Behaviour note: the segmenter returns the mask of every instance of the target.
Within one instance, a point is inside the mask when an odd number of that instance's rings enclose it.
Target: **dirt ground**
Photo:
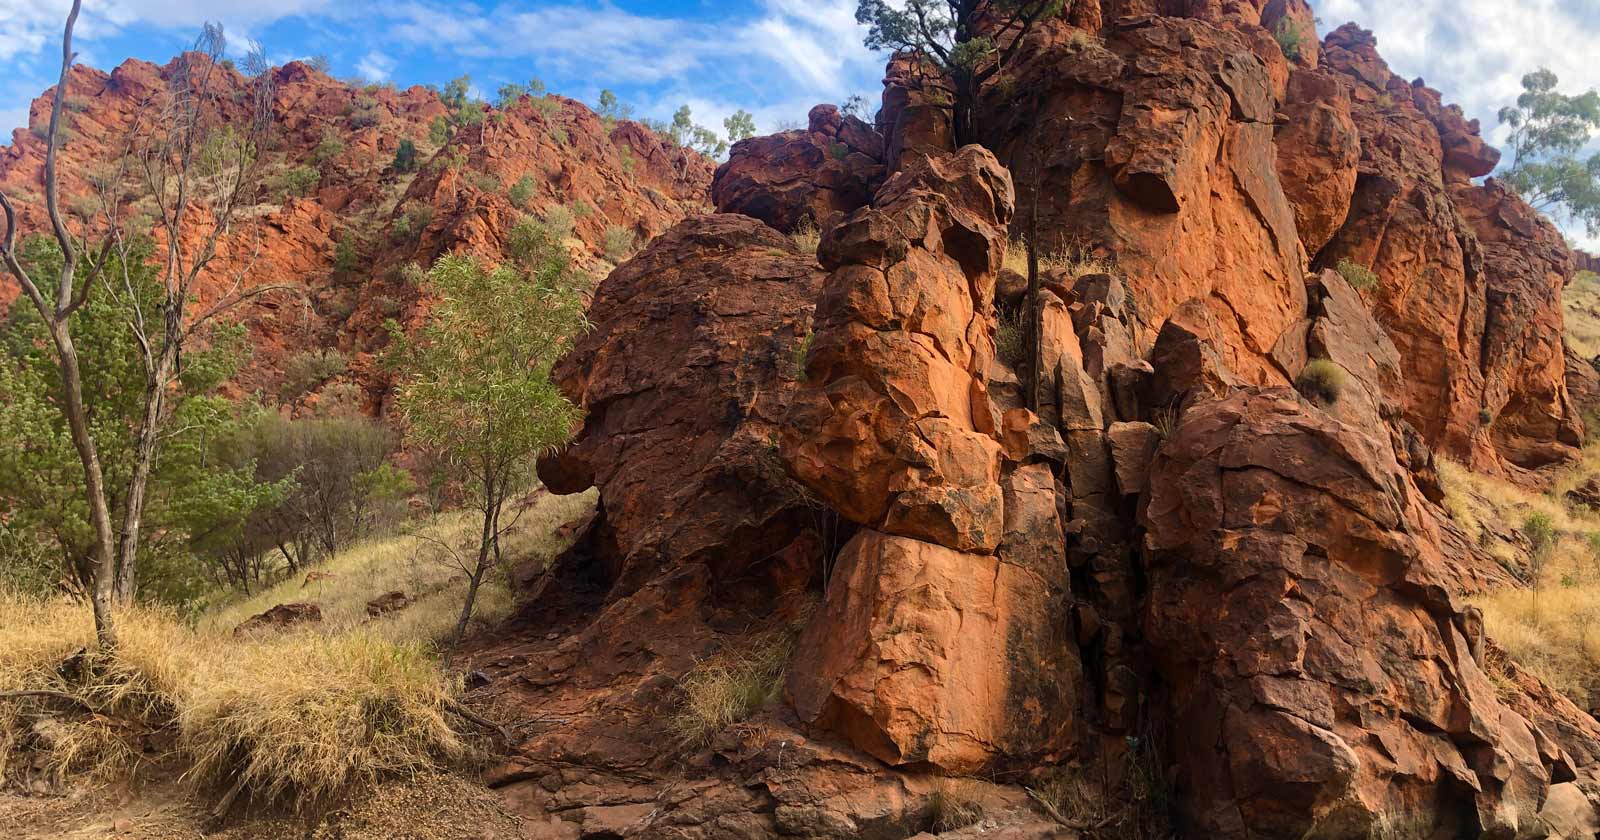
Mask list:
[[[392,782],[351,796],[345,802],[319,814],[299,815],[240,807],[226,824],[212,834],[204,830],[210,803],[196,798],[174,778],[146,779],[142,784],[120,783],[96,789],[42,794],[20,794],[14,791],[0,792],[0,835],[10,840],[42,840],[46,838],[144,840],[189,840],[203,837],[230,840],[385,840],[398,837],[419,840],[519,840],[541,836],[537,827],[525,826],[503,808],[497,795],[468,778],[450,774],[436,774]]]

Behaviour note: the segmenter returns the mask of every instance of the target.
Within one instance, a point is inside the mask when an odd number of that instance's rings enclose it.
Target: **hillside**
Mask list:
[[[442,252],[465,251],[498,258],[509,227],[520,214],[561,214],[574,258],[599,277],[634,247],[705,206],[712,163],[627,120],[608,125],[582,103],[557,96],[525,96],[505,110],[486,106],[479,121],[440,139],[431,126],[451,114],[437,92],[418,87],[403,90],[375,85],[357,89],[297,62],[272,70],[274,127],[254,205],[241,214],[244,222],[203,282],[202,299],[221,294],[240,276],[245,286],[286,284],[290,290],[253,301],[231,315],[248,326],[251,360],[238,389],[276,394],[288,358],[320,348],[338,349],[374,407],[380,398],[370,356],[386,342],[381,326],[388,317],[410,323],[418,316],[418,292],[402,275],[406,264],[426,266]],[[91,177],[122,154],[125,138],[179,62],[160,67],[131,59],[109,74],[77,65],[69,83],[67,138],[60,151],[63,203],[79,223],[98,212]],[[45,149],[40,134],[19,129],[0,151],[0,187],[15,198],[23,234],[48,231],[40,188]],[[249,80],[226,65],[221,102],[237,101]],[[416,172],[396,172],[395,157],[401,140],[412,140],[418,151]],[[33,102],[29,123],[42,127],[48,123],[52,90]],[[19,294],[14,279],[0,277],[0,307]]]

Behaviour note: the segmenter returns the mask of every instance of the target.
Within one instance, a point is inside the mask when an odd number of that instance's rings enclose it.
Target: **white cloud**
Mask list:
[[[395,63],[391,57],[381,52],[374,50],[367,53],[357,64],[357,73],[364,78],[373,81],[381,81],[387,79],[393,71]]]
[[[29,120],[29,110],[26,106],[20,108],[0,109],[0,143],[9,144],[14,129],[27,128]]]
[[[1513,103],[1521,91],[1521,76],[1542,66],[1559,75],[1563,91],[1576,92],[1600,87],[1600,62],[1593,61],[1589,46],[1600,39],[1600,13],[1593,0],[1525,0],[1511,4],[1500,0],[1410,0],[1404,3],[1387,0],[1311,0],[1326,32],[1351,20],[1376,34],[1379,52],[1394,72],[1408,79],[1419,77],[1443,93],[1445,101],[1460,104],[1469,117],[1479,118],[1485,138],[1503,145],[1508,132],[1497,120],[1498,108]],[[1600,245],[1583,231],[1567,226],[1567,234],[1577,244],[1592,248]]]

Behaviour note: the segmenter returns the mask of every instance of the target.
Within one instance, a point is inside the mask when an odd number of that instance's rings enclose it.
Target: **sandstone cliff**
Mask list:
[[[536,730],[490,778],[522,807],[577,837],[893,837],[947,830],[948,778],[974,778],[991,817],[979,827],[1006,837],[1181,836],[1242,838],[1586,835],[1600,817],[1600,723],[1510,664],[1487,659],[1463,597],[1518,583],[1443,513],[1435,451],[1534,486],[1577,454],[1582,428],[1567,392],[1560,294],[1573,262],[1555,229],[1490,180],[1497,153],[1435,91],[1390,75],[1368,35],[1351,25],[1286,56],[1272,30],[1314,25],[1303,2],[1076,3],[1069,20],[1038,32],[1013,75],[983,92],[985,147],[951,148],[938,93],[901,59],[891,64],[875,126],[818,106],[807,129],[738,143],[711,188],[721,214],[683,222],[600,286],[596,332],[562,365],[565,390],[591,414],[572,449],[541,467],[558,491],[600,487],[602,508],[587,537],[540,579],[516,626],[488,652],[490,685],[515,687],[512,708],[566,716]],[[699,669],[797,626],[780,703],[701,742],[675,742],[668,720]],[[1004,264],[1008,240],[1036,227],[1043,248],[1099,258],[1048,260],[1036,302]],[[1040,309],[1040,370],[999,347],[1030,302]],[[810,224],[822,231],[815,262],[780,236]],[[1376,271],[1378,284],[1358,289],[1338,269],[1355,262]]]

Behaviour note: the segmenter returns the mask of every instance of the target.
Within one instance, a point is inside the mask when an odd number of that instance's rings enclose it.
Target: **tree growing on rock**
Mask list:
[[[235,74],[220,65],[226,42],[220,25],[207,24],[193,49],[179,58],[165,88],[154,93],[127,134],[122,153],[88,178],[100,192],[95,211],[75,233],[60,208],[57,151],[75,54],[71,42],[82,0],[74,0],[64,28],[60,69],[47,130],[43,183],[46,211],[62,258],[50,284],[24,266],[17,250],[18,225],[14,206],[0,194],[5,225],[0,234],[0,257],[43,322],[59,375],[59,407],[84,474],[83,491],[95,549],[90,597],[100,644],[114,644],[113,605],[131,602],[136,591],[143,522],[151,476],[173,417],[173,391],[180,379],[185,349],[205,336],[215,318],[242,301],[279,287],[244,288],[246,273],[238,270],[209,307],[196,306],[197,285],[224,246],[248,247],[242,210],[254,203],[260,173],[259,156],[273,122],[273,79],[259,50],[249,58],[250,77],[242,90],[234,89]],[[93,410],[85,397],[84,366],[75,340],[77,315],[95,295],[124,302],[144,381],[125,493],[111,495]],[[140,304],[133,279],[141,237],[132,234],[131,199],[148,199],[154,206],[154,227],[165,245],[149,257],[156,267],[156,296]],[[224,121],[224,100],[244,112]],[[113,532],[113,501],[120,507],[120,521]]]
[[[950,103],[957,146],[976,142],[975,107],[981,86],[1004,71],[1033,27],[1042,21],[1061,14],[1069,4],[1064,0],[908,0],[893,5],[885,0],[858,0],[856,22],[870,27],[864,44],[872,50],[886,49],[915,56],[949,79],[953,88]]]
[[[477,593],[488,572],[502,564],[501,538],[516,522],[502,519],[506,502],[533,481],[533,457],[566,441],[580,416],[551,380],[550,369],[587,325],[583,296],[588,279],[571,265],[566,249],[544,226],[527,219],[511,230],[507,263],[489,267],[473,256],[451,255],[438,260],[424,278],[424,290],[435,302],[424,326],[408,338],[393,321],[388,325],[395,342],[389,360],[398,374],[396,408],[414,445],[425,451],[472,494],[481,523],[475,554],[459,555],[452,545],[437,545],[469,577],[466,599],[446,652],[447,660],[469,623]]]
[[[1542,68],[1523,77],[1523,91],[1515,105],[1500,109],[1499,120],[1512,129],[1509,141],[1513,161],[1502,178],[1531,205],[1546,213],[1561,213],[1584,224],[1591,235],[1600,234],[1600,152],[1584,158],[1579,155],[1600,127],[1600,93],[1593,90],[1574,96],[1556,91],[1560,79],[1551,71]]]

